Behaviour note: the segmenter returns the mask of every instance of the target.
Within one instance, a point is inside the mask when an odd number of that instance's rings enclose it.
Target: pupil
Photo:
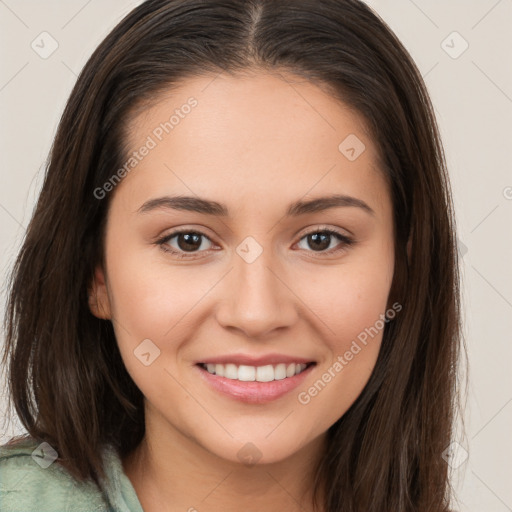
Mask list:
[[[191,234],[187,233],[182,233],[178,235],[178,245],[181,250],[188,251],[192,251],[197,249],[200,247],[201,243],[200,239],[201,235],[194,233]],[[185,244],[181,243],[182,240],[185,240]]]
[[[320,240],[320,246],[316,245],[320,250],[325,249],[329,247],[330,240],[330,235],[325,233],[317,233],[315,234],[309,235],[310,241],[312,241],[316,243]],[[315,243],[311,246],[314,248]]]

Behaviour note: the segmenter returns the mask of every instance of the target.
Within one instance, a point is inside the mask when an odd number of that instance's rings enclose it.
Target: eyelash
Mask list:
[[[189,253],[177,251],[168,247],[167,243],[173,238],[184,233],[198,235],[207,239],[211,242],[211,239],[204,233],[190,229],[181,229],[168,234],[156,241],[156,244],[160,246],[162,250],[180,259],[196,259],[200,252],[193,252]],[[317,229],[304,234],[300,239],[299,242],[308,236],[315,234],[327,234],[336,237],[341,243],[339,247],[337,248],[324,251],[307,251],[322,254],[328,254],[330,255],[337,254],[342,251],[355,244],[355,240],[337,231],[328,228],[324,229]]]

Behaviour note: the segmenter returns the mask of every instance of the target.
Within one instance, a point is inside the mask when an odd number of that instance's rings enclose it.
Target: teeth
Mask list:
[[[255,381],[256,379],[256,368],[251,366],[248,366],[242,365],[238,367],[238,374],[236,378],[234,379],[238,378],[238,380],[245,381]]]
[[[277,380],[281,380],[286,378],[286,365],[284,364],[279,364],[275,367],[274,372],[274,379]]]
[[[219,376],[224,376],[224,365],[218,364],[216,364],[215,367],[215,374]]]
[[[300,373],[306,368],[307,364],[292,363],[288,364],[282,363],[275,365],[267,365],[258,367],[243,365],[238,366],[234,364],[207,364],[201,365],[210,373],[233,380],[248,381],[269,382],[275,380],[282,380],[291,377]]]

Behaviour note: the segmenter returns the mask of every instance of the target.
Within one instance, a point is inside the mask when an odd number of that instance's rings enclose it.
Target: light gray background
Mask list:
[[[512,140],[512,0],[394,0],[370,0],[370,4],[396,33],[414,58],[425,79],[434,104],[445,148],[454,194],[461,252],[466,335],[469,355],[469,385],[465,418],[465,434],[457,433],[458,444],[452,454],[453,482],[460,501],[454,506],[461,511],[512,512],[512,435],[512,380],[511,376],[512,346],[510,333],[512,329],[512,173],[510,159]],[[0,315],[5,311],[5,276],[19,247],[42,181],[44,165],[64,105],[79,72],[94,49],[121,18],[140,2],[133,0],[88,0],[47,1],[0,0],[0,230],[0,274],[2,281]],[[46,30],[58,44],[56,51],[45,60],[30,46],[34,40],[41,52],[51,49],[49,36],[39,36]],[[0,442],[5,442],[9,436],[22,431],[16,423],[2,422]],[[5,387],[1,384],[0,414],[5,417]],[[459,56],[465,41],[470,46]]]

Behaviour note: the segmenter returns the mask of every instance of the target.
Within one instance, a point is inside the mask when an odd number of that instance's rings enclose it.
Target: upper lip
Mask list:
[[[294,363],[305,364],[315,362],[310,359],[282,354],[269,354],[258,356],[245,354],[228,354],[209,358],[199,361],[198,364],[202,363],[207,364],[229,364],[253,366],[276,365],[282,363],[287,364]]]

